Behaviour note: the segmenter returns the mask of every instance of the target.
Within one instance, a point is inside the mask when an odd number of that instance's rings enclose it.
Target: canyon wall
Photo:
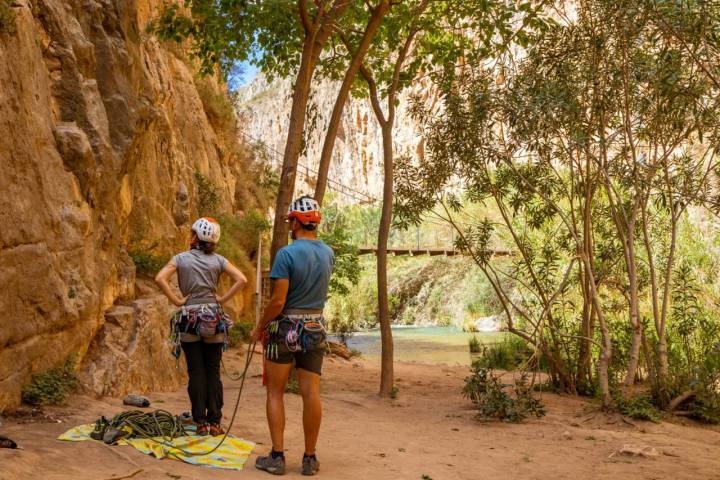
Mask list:
[[[85,389],[97,394],[116,395],[132,390],[141,391],[177,388],[183,380],[182,369],[177,370],[166,343],[170,307],[149,282],[140,281],[133,258],[164,258],[186,247],[190,225],[198,211],[198,173],[217,187],[218,212],[239,217],[250,208],[266,208],[254,193],[254,162],[245,146],[238,144],[215,104],[223,101],[222,84],[195,76],[195,68],[178,45],[163,45],[144,31],[162,0],[0,0],[7,11],[0,21],[0,280],[0,411],[13,408],[20,402],[22,385],[28,382],[32,374],[63,362],[70,354],[77,353],[80,360],[79,376]],[[243,309],[251,297],[251,284],[232,309],[237,313]]]
[[[350,98],[345,106],[329,170],[329,192],[335,191],[336,199],[341,204],[368,202],[367,196],[379,199],[382,195],[383,173],[382,140],[381,131],[368,100]],[[292,79],[279,79],[269,82],[262,74],[236,91],[236,107],[241,118],[241,128],[247,141],[261,141],[270,160],[278,168],[282,163],[282,155],[287,135],[292,91]],[[312,194],[326,127],[340,84],[329,80],[321,80],[316,83],[311,94],[305,149],[300,159],[297,180],[296,192]],[[416,158],[424,156],[424,144],[417,121],[411,117],[409,110],[411,98],[417,95],[423,104],[432,109],[436,108],[439,98],[427,79],[421,79],[401,94],[394,130],[395,156],[406,155]]]

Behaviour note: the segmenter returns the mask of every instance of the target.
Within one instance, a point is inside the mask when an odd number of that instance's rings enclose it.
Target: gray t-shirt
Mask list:
[[[179,288],[183,296],[189,295],[186,305],[206,303],[216,303],[215,295],[219,279],[228,262],[223,256],[214,253],[208,254],[196,249],[178,254],[172,258],[177,270]]]

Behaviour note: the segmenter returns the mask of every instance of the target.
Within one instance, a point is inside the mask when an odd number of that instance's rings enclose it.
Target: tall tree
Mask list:
[[[382,348],[380,396],[390,396],[393,388],[393,343],[388,303],[387,250],[390,228],[393,221],[393,197],[395,166],[393,132],[401,92],[422,74],[429,77],[441,78],[434,73],[442,67],[454,70],[455,65],[463,61],[473,63],[481,62],[493,48],[492,39],[499,36],[501,48],[506,48],[514,31],[523,30],[510,27],[515,8],[499,2],[469,1],[435,2],[420,0],[403,2],[395,6],[384,22],[360,70],[364,85],[358,85],[358,95],[366,94],[382,133],[384,183],[377,247],[378,318],[380,324]],[[534,16],[536,11],[530,2],[521,4],[525,12]],[[347,49],[351,49],[347,36],[343,36]]]
[[[352,0],[334,0],[330,2],[318,2],[317,8],[309,8],[306,0],[298,0],[298,11],[304,33],[301,59],[293,89],[293,97],[280,181],[280,187],[277,196],[271,248],[272,259],[278,250],[288,243],[288,227],[282,214],[286,211],[291,201],[295,186],[295,180],[298,160],[301,152],[306,113],[312,78],[320,56],[335,28],[335,22],[349,6]]]
[[[335,101],[326,132],[318,168],[318,174],[314,197],[322,205],[326,191],[329,168],[336,139],[344,108],[349,96],[354,82],[366,55],[381,25],[383,19],[391,7],[391,2],[387,0],[380,0],[376,6],[372,7],[366,26],[356,46],[352,29],[340,27],[345,38],[344,46],[348,49],[350,60],[349,66],[346,70]]]
[[[419,108],[430,158],[401,177],[398,192],[403,201],[400,214],[412,216],[445,200],[447,218],[464,211],[462,204],[440,196],[456,176],[462,178],[468,200],[494,203],[503,221],[470,219],[470,225],[457,230],[464,245],[489,279],[505,308],[509,330],[535,345],[549,362],[551,378],[561,380],[561,387],[583,383],[598,386],[604,406],[612,403],[612,378],[620,380],[628,396],[640,372],[666,378],[669,370],[667,322],[675,285],[678,231],[682,215],[689,205],[713,205],[713,185],[717,162],[714,153],[720,95],[712,79],[683,48],[703,52],[702,41],[694,46],[689,37],[680,42],[658,25],[652,12],[617,0],[583,1],[528,49],[521,62],[502,63],[505,80],[495,83],[496,70],[481,70],[452,78],[444,92],[443,110],[433,118],[427,111]],[[489,246],[496,238],[504,238],[515,249],[517,259],[506,269],[489,259]],[[655,332],[643,327],[642,317],[654,320]],[[659,379],[656,398],[664,396],[665,381]],[[589,361],[593,351],[599,354],[596,362]],[[655,356],[648,344],[656,341]],[[502,280],[511,280],[511,290]]]
[[[298,159],[301,153],[311,82],[319,64],[325,63],[329,71],[344,67],[331,55],[324,59],[322,55],[329,47],[331,38],[338,29],[338,22],[355,6],[363,4],[352,0],[323,0],[312,2],[305,0],[281,0],[269,2],[249,2],[241,0],[187,0],[182,8],[177,4],[166,5],[150,28],[164,39],[179,41],[191,38],[192,52],[200,61],[204,72],[213,73],[218,63],[226,73],[239,61],[250,61],[259,65],[264,72],[270,75],[290,76],[294,72],[292,103],[275,212],[285,212],[293,196]],[[287,242],[288,228],[281,213],[274,218],[271,257]],[[370,33],[377,28],[377,18],[369,26]],[[384,6],[375,10],[384,14]]]

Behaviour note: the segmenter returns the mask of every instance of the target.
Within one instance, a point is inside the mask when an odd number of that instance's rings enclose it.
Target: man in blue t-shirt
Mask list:
[[[303,196],[291,203],[287,216],[290,226],[293,243],[279,250],[274,260],[270,276],[273,281],[273,292],[260,323],[256,326],[251,335],[254,340],[263,338],[266,361],[267,398],[266,409],[272,444],[270,455],[256,458],[256,467],[273,474],[282,475],[285,471],[284,444],[285,415],[283,397],[290,372],[294,362],[303,403],[303,423],[305,439],[305,449],[302,465],[302,475],[314,475],[320,469],[315,450],[321,421],[320,376],[326,345],[326,339],[322,315],[327,297],[329,282],[333,267],[334,257],[333,250],[317,238],[317,228],[321,219],[319,205],[312,197]]]

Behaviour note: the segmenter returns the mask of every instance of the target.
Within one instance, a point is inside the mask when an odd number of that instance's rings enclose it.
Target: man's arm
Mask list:
[[[287,296],[289,285],[289,279],[285,278],[281,278],[273,280],[273,290],[272,295],[264,311],[263,317],[259,321],[251,333],[251,337],[253,341],[257,341],[260,337],[267,324],[281,314],[284,308]]]

